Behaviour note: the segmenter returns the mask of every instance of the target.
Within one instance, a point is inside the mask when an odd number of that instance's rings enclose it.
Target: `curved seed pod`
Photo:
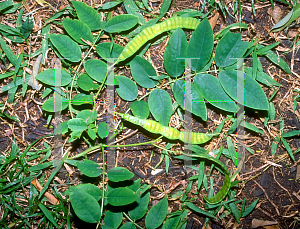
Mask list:
[[[194,18],[188,17],[172,17],[158,24],[148,27],[143,30],[130,41],[124,49],[120,55],[116,63],[123,61],[128,58],[132,55],[138,50],[149,40],[164,32],[177,29],[178,27],[183,28],[195,30],[198,25],[199,25],[200,21]]]
[[[139,118],[126,114],[119,113],[115,112],[119,115],[125,120],[137,125],[141,126],[150,132],[160,134],[167,138],[172,139],[179,139],[184,142],[185,142],[184,136],[186,132],[181,132],[174,128],[170,127],[163,126],[159,123],[152,120],[139,119]],[[220,191],[214,196],[209,198],[204,196],[202,197],[210,204],[216,204],[223,200],[231,187],[230,174],[226,166],[218,160],[205,154],[200,154],[196,155],[190,155],[188,156],[196,157],[209,160],[218,165],[223,171],[225,176],[223,185]],[[192,135],[189,139],[190,143],[195,144],[200,144],[205,142],[209,140],[214,134],[206,134],[200,133],[188,132],[187,136],[188,135]]]
[[[132,116],[128,114],[119,113],[115,112],[117,114],[123,118],[124,119],[134,124],[142,126],[143,125],[145,120],[137,118],[138,117]]]
[[[170,127],[162,126],[161,129],[160,134],[167,138],[172,140],[179,139],[180,134],[181,132],[174,128]]]
[[[199,154],[197,155],[190,155],[188,156],[203,158],[211,161],[218,165],[222,170],[224,172],[224,176],[225,176],[223,185],[220,191],[214,196],[209,198],[205,196],[202,197],[210,204],[216,204],[220,202],[224,199],[230,188],[231,187],[230,174],[226,166],[217,159],[210,157],[204,154]]]
[[[161,124],[152,120],[148,120],[144,119],[143,121],[143,125],[141,125],[143,128],[152,133],[160,134],[160,133],[162,126]]]
[[[148,131],[152,133],[160,134],[163,126],[159,123],[152,120],[141,119],[130,115],[128,114],[118,113],[116,112],[117,114],[127,121],[128,121],[134,124],[141,126]]]
[[[134,124],[141,126],[148,131],[152,133],[160,134],[165,137],[169,139],[174,140],[178,139],[184,142],[194,144],[201,144],[206,142],[210,140],[214,135],[212,134],[196,133],[192,132],[181,132],[174,128],[161,125],[161,124],[152,120],[139,119],[139,118],[126,114],[119,113],[115,112],[119,115],[124,119]]]

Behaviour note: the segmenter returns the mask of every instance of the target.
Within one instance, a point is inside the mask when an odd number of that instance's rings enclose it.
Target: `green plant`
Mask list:
[[[0,225],[4,228],[10,228],[14,227],[19,228],[30,228],[33,224],[41,228],[46,228],[53,225],[58,228],[63,228],[68,223],[70,228],[70,220],[67,208],[64,207],[67,205],[66,201],[62,197],[56,186],[53,188],[55,197],[59,200],[60,205],[45,206],[43,202],[47,201],[46,197],[42,195],[39,198],[39,192],[31,183],[37,176],[41,184],[45,184],[45,190],[49,187],[50,181],[46,183],[44,174],[42,174],[42,169],[51,168],[56,166],[55,161],[51,161],[47,162],[51,155],[52,148],[46,143],[44,143],[44,150],[35,149],[31,152],[30,150],[35,144],[43,138],[50,136],[48,135],[38,139],[28,146],[23,153],[20,153],[19,147],[13,142],[10,152],[1,152],[0,157],[0,199],[2,215]],[[41,164],[31,167],[29,163],[33,163],[39,159]],[[37,212],[40,208],[41,212]],[[29,189],[25,188],[29,186]]]
[[[134,222],[143,217],[148,210],[148,206],[150,199],[149,185],[145,185],[141,186],[140,179],[135,181],[128,181],[135,175],[124,168],[116,167],[109,170],[107,174],[109,181],[106,187],[108,190],[100,189],[96,185],[88,184],[82,184],[75,187],[70,187],[68,194],[70,198],[73,209],[77,216],[84,221],[91,223],[99,223],[103,213],[104,215],[104,224],[101,228],[117,228],[122,224],[123,215],[130,221],[120,228],[123,228],[139,226]],[[164,220],[167,214],[168,206],[169,205],[166,197],[149,210],[146,219],[146,228],[157,228]],[[100,170],[95,167],[91,170],[91,164],[97,165],[96,163],[85,159],[83,162],[77,161],[78,167],[83,174],[94,177],[99,175]]]
[[[148,206],[150,199],[149,189],[152,185],[145,185],[141,186],[140,180],[128,181],[135,175],[124,168],[116,167],[109,170],[107,174],[109,181],[107,185],[107,190],[101,189],[94,185],[90,184],[82,184],[75,187],[71,187],[67,193],[70,197],[72,206],[76,215],[84,221],[92,223],[97,223],[101,218],[101,212],[105,213],[103,228],[118,228],[121,224],[123,215],[130,221],[124,224],[120,228],[130,226],[134,227],[136,226],[140,228],[135,222],[147,214],[145,220],[146,224],[146,228],[156,228],[160,226],[167,216],[168,202],[166,196],[148,211]],[[237,220],[249,214],[255,208],[258,199],[245,209],[245,201],[244,199],[240,215],[235,203],[241,202],[234,200],[234,192],[231,192],[230,200],[221,203],[217,198],[224,198],[230,187],[229,173],[225,166],[221,164],[218,160],[210,158],[205,155],[197,154],[199,155],[188,155],[196,164],[200,158],[212,161],[221,168],[225,174],[225,182],[223,187],[217,195],[209,198],[204,198],[211,204],[206,204],[205,208],[211,211],[206,211],[200,208],[193,203],[198,198],[187,199],[194,181],[190,181],[186,190],[178,192],[172,195],[172,199],[181,199],[182,210],[170,213],[168,218],[164,223],[162,228],[168,228],[171,224],[173,228],[181,228],[186,225],[186,221],[187,209],[190,209],[203,215],[209,218],[216,218],[215,216],[221,207],[225,206],[229,211],[234,213]],[[68,160],[64,161],[73,165],[77,163],[77,166],[84,175],[95,177],[101,172],[96,163],[88,160],[80,161]],[[204,167],[200,166],[199,175],[190,178],[190,180],[203,180],[207,187],[207,181],[204,172]],[[90,167],[94,163],[94,168]],[[182,159],[179,155],[177,158]],[[234,186],[238,182],[234,182]]]
[[[118,228],[124,215],[130,222],[120,227],[125,228],[138,226],[135,221],[143,217],[147,211],[146,228],[156,228],[162,224],[167,215],[168,201],[166,197],[148,211],[150,185],[141,186],[140,181],[128,181],[134,175],[125,168],[114,168],[105,173],[105,163],[101,169],[98,164],[89,160],[78,161],[73,159],[83,157],[95,150],[118,146],[105,144],[104,140],[110,132],[115,136],[124,130],[118,124],[112,131],[105,122],[97,122],[97,102],[107,86],[114,85],[120,98],[126,101],[133,101],[130,107],[133,114],[140,119],[122,113],[123,118],[145,127],[152,132],[161,134],[170,139],[178,139],[195,145],[186,145],[194,154],[175,156],[179,159],[190,159],[194,164],[190,167],[198,171],[198,175],[192,177],[187,189],[179,191],[173,197],[181,197],[182,211],[170,213],[162,228],[167,228],[172,224],[179,228],[184,227],[189,209],[214,219],[222,206],[238,220],[251,212],[255,207],[257,200],[245,209],[245,199],[239,212],[237,205],[242,201],[235,200],[235,194],[232,190],[238,182],[230,182],[230,175],[227,168],[219,161],[221,154],[229,158],[235,163],[243,156],[236,151],[229,135],[233,133],[239,125],[262,135],[262,130],[249,123],[241,121],[241,117],[234,117],[243,106],[261,113],[267,121],[274,115],[274,106],[271,101],[275,94],[268,99],[260,84],[277,89],[281,85],[264,72],[258,56],[264,56],[287,73],[291,73],[288,65],[271,50],[279,43],[267,46],[259,45],[256,41],[246,42],[241,40],[241,34],[235,32],[237,28],[244,29],[248,26],[240,22],[222,30],[214,37],[211,27],[206,17],[200,12],[189,11],[177,12],[178,16],[200,17],[201,21],[195,18],[172,17],[160,23],[155,24],[165,15],[172,1],[164,1],[158,17],[146,23],[144,17],[134,8],[138,7],[131,1],[124,5],[128,12],[134,15],[120,15],[103,22],[97,11],[81,2],[72,1],[73,6],[58,12],[48,20],[42,32],[45,38],[41,49],[32,54],[30,58],[45,54],[49,48],[61,59],[63,67],[57,80],[56,69],[46,69],[36,76],[37,82],[42,83],[42,98],[48,98],[42,107],[48,116],[48,124],[53,119],[54,113],[67,109],[71,118],[57,126],[53,135],[66,135],[68,142],[84,141],[91,147],[81,153],[69,158],[67,154],[61,160],[45,162],[52,154],[48,151],[39,164],[31,167],[25,157],[39,158],[41,151],[28,152],[32,145],[18,158],[15,152],[8,156],[1,156],[1,168],[5,169],[13,161],[17,161],[16,167],[22,170],[14,169],[9,176],[1,181],[0,194],[5,197],[3,203],[7,208],[5,215],[19,213],[8,203],[14,201],[15,191],[31,182],[34,176],[41,176],[40,169],[55,168],[46,183],[43,176],[39,178],[44,187],[40,192],[31,187],[38,196],[30,199],[30,207],[34,206],[33,210],[25,218],[36,214],[36,209],[40,207],[45,225],[56,225],[59,220],[66,220],[69,225],[71,217],[66,209],[66,201],[62,200],[60,191],[53,189],[61,205],[53,207],[43,205],[43,195],[64,163],[77,167],[87,177],[102,177],[99,185],[83,184],[70,188],[66,193],[71,201],[72,208],[77,216],[86,222],[99,223],[104,216],[104,227]],[[207,106],[217,111],[222,110],[227,116],[214,132],[215,137],[222,131],[225,121],[232,120],[232,125],[226,133],[228,149],[220,149],[214,152],[217,158],[210,157],[204,149],[197,145],[207,142],[213,135],[205,135],[205,140],[187,141],[182,137],[182,133],[169,125],[170,119],[174,112],[183,119],[182,112],[189,112],[207,122]],[[0,44],[6,58],[16,67],[14,71],[0,75],[0,80],[14,76],[13,82],[0,88],[2,93],[8,92],[8,102],[13,103],[18,87],[22,86],[24,96],[30,76],[21,69],[29,64],[21,61],[30,56],[21,54],[17,57],[1,37]],[[213,179],[211,175],[209,195],[203,199],[209,202],[205,205],[207,212],[187,197],[195,180],[198,181],[198,190],[203,186],[208,191],[208,179],[204,171],[204,160],[212,162],[211,172],[216,167],[224,176],[224,184],[217,194],[213,196]],[[164,34],[160,37],[155,37],[161,32],[167,32],[171,35],[163,56],[165,72],[159,76],[150,60],[150,53],[148,60],[142,57],[149,48],[149,39],[165,38]],[[162,150],[162,158],[165,162],[167,172],[169,157],[182,153],[172,149],[173,145],[167,139],[167,146],[154,144],[162,137],[149,142],[132,144],[136,146],[150,143]],[[61,24],[68,34],[51,34],[49,23],[67,13],[76,19],[65,18]],[[111,68],[109,64],[114,61],[119,70],[128,64],[131,71],[131,77],[126,77],[121,74],[111,80]],[[133,40],[124,48],[114,42],[117,32]],[[60,93],[62,102],[61,107],[55,106],[57,98],[52,95],[57,91],[56,84],[58,80],[63,89]],[[253,57],[253,67],[239,66],[240,60],[249,56]],[[102,33],[108,33],[112,42],[100,42]],[[243,87],[244,99],[240,99],[237,92],[238,85]],[[196,30],[190,35],[185,35],[181,27]],[[281,134],[282,139],[299,134],[299,132]],[[114,2],[101,8],[104,10],[121,3]],[[186,27],[181,24],[180,20],[194,22]],[[146,92],[140,97],[137,84]],[[107,174],[109,181],[116,183],[112,186],[104,181]],[[154,215],[160,215],[159,221],[152,220]],[[9,27],[1,27],[3,31],[12,31]],[[148,43],[144,49],[136,53],[145,43]],[[153,125],[157,130],[149,129],[148,124]],[[20,31],[13,30],[21,39]],[[193,72],[189,76],[186,66]],[[193,79],[186,84],[184,78]],[[151,115],[157,121],[147,119]],[[127,182],[125,186],[121,186],[122,180]],[[170,91],[164,90],[168,86],[172,87]],[[65,213],[63,217],[57,212],[61,211]],[[102,60],[93,57],[99,55]],[[148,102],[142,100],[148,96]],[[194,136],[203,136],[194,132]],[[82,203],[87,208],[81,209]],[[176,138],[169,134],[177,134]],[[49,151],[49,145],[44,147]],[[138,214],[136,209],[142,209]],[[241,3],[236,1],[237,7]],[[100,143],[96,144],[96,138]],[[11,196],[5,196],[8,192]],[[95,48],[96,52],[91,55]],[[171,97],[175,99],[173,103]]]
[[[299,102],[300,100],[300,90],[296,89],[294,91],[299,95],[294,96],[293,101],[294,105],[293,107],[293,111],[294,113],[297,107],[297,102]]]
[[[282,143],[287,151],[290,157],[294,162],[295,160],[294,154],[300,150],[298,150],[293,153],[290,146],[289,145],[286,140],[292,137],[296,137],[296,136],[300,135],[300,130],[297,130],[289,131],[285,133],[283,133],[284,131],[284,119],[282,119],[280,123],[281,131],[280,129],[280,134],[275,137],[272,143],[271,152],[274,156],[276,153],[276,151],[279,143],[282,142]]]

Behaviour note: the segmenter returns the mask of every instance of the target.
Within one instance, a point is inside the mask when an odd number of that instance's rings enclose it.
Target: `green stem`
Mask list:
[[[95,101],[103,87],[107,77],[107,72],[105,76],[105,77],[101,85],[93,99],[94,105],[94,110],[96,108],[96,104]]]
[[[185,154],[183,152],[179,151],[170,150],[163,147],[157,145],[153,143],[151,143],[152,145],[163,150],[166,150],[168,152],[179,154],[177,153],[181,154]]]
[[[136,226],[141,229],[144,229],[142,227],[137,224],[124,212],[123,213],[128,220],[130,221]]]
[[[138,10],[144,12],[144,13],[154,17],[156,18],[160,18],[158,16],[147,11],[142,9],[140,9]]]
[[[102,168],[103,166],[102,170],[103,168],[102,177],[102,192],[101,207],[100,216],[102,216],[104,204],[105,193],[104,195],[105,189],[104,190],[105,180],[105,162],[104,164],[105,158],[104,149],[102,146],[102,153],[103,163]]]
[[[100,148],[103,147],[114,147],[112,148],[121,147],[137,146],[139,145],[152,144],[152,143],[157,141],[162,138],[162,136],[154,140],[147,142],[139,143],[124,145],[112,145],[100,144],[93,147],[91,147],[81,153],[67,159],[73,159],[78,158],[84,156],[90,152]]]
[[[93,48],[94,48],[95,44],[100,36],[101,36],[101,32],[100,32],[97,37],[98,38],[94,39],[94,41],[92,45],[83,59],[80,63],[77,69],[79,71],[84,61],[88,56]],[[72,94],[73,86],[75,79],[75,77],[73,77],[72,81],[69,95],[70,99],[69,104],[69,109],[71,117],[72,119],[73,117],[73,115],[71,106],[71,102]]]

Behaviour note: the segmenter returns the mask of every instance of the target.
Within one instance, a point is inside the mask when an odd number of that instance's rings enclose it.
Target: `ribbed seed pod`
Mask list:
[[[178,27],[183,28],[195,30],[198,25],[199,25],[200,21],[194,18],[188,17],[173,17],[166,20],[165,21],[146,28],[142,31],[129,42],[120,55],[116,63],[118,63],[125,60],[135,53],[138,50],[149,40],[150,40],[160,34],[167,31],[177,29]]]
[[[152,133],[160,134],[165,137],[169,139],[174,140],[178,139],[184,142],[194,144],[201,144],[206,142],[210,140],[213,136],[213,134],[196,133],[192,132],[181,132],[174,128],[161,125],[161,124],[152,120],[140,119],[136,117],[126,114],[119,113],[115,112],[119,115],[124,119],[132,123],[140,126]],[[186,135],[186,140],[185,138]]]
[[[161,124],[152,120],[146,120],[145,118],[144,123],[142,126],[143,128],[152,133],[160,134],[162,126]]]
[[[161,131],[161,135],[165,136],[167,138],[172,140],[179,139],[180,133],[181,132],[176,129],[171,127],[162,126]]]
[[[213,136],[213,134],[196,133],[194,132],[180,132],[180,134],[179,139],[184,142],[194,144],[199,144],[204,143],[210,140]],[[200,142],[202,143],[199,143]]]
[[[184,135],[189,136],[187,140],[193,144],[200,144],[205,142],[209,140],[214,134],[208,134],[189,132],[181,132],[174,128],[170,127],[163,126],[159,123],[152,120],[139,119],[139,118],[126,114],[119,113],[115,112],[127,121],[140,126],[152,133],[160,134],[167,138],[174,140],[175,139],[179,139],[185,143]],[[204,196],[202,197],[210,204],[216,204],[223,200],[231,187],[230,174],[226,166],[218,160],[205,154],[198,154],[196,155],[188,155],[191,157],[196,157],[206,159],[213,162],[219,166],[222,170],[225,176],[223,185],[220,191],[214,196],[209,198]]]

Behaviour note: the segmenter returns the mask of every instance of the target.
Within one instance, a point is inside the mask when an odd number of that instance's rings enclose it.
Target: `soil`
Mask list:
[[[255,210],[237,223],[233,215],[224,215],[220,221],[212,220],[210,225],[212,229],[223,228],[251,228],[253,219],[276,221],[278,228],[300,228],[300,201],[299,197],[300,181],[295,179],[299,162],[299,153],[295,157],[295,163],[290,159],[284,146],[280,143],[275,155],[271,155],[271,145],[273,137],[280,133],[280,120],[284,119],[284,132],[300,129],[300,111],[298,102],[295,113],[293,110],[293,98],[296,94],[291,90],[300,86],[300,81],[295,74],[286,74],[277,67],[264,60],[262,62],[265,72],[269,72],[276,81],[282,84],[273,101],[276,108],[276,117],[268,131],[264,126],[264,120],[260,114],[246,110],[245,120],[264,130],[265,135],[259,135],[253,132],[246,132],[245,145],[249,147],[254,151],[253,155],[245,151],[246,159],[244,168],[236,178],[243,181],[236,190],[238,199],[246,198],[246,206],[248,206],[259,197],[259,202]],[[143,183],[148,183],[154,185],[151,191],[151,202],[149,207],[156,203],[158,197],[161,193],[160,189],[164,191],[171,190],[170,195],[186,187],[189,177],[193,176],[194,172],[185,167],[184,163],[171,156],[168,174],[166,173],[164,160],[157,168],[163,170],[155,175],[151,174],[155,166],[161,161],[161,150],[150,145],[121,148],[116,149],[117,165],[127,168],[135,174],[134,179],[141,179]],[[47,134],[52,133],[52,129],[47,124],[47,117],[42,113],[41,105],[45,100],[41,98],[40,93],[32,93],[17,97],[18,102],[13,105],[8,104],[8,112],[20,118],[21,123],[12,122],[8,119],[1,118],[0,129],[0,150],[4,152],[10,148],[14,138],[22,153],[27,146],[38,138]],[[274,24],[273,20],[268,13],[271,4],[265,4],[255,12],[257,16],[253,16],[251,4],[242,0],[242,22],[249,24],[249,29],[242,32],[242,39],[249,41],[256,38],[264,44],[271,44],[278,41],[282,42],[281,47],[287,47],[294,39],[270,32]],[[124,124],[127,128],[117,140],[123,139],[118,144],[129,144],[151,141],[153,136],[144,130],[135,131],[137,127],[125,122]],[[208,113],[208,121],[204,122],[193,116],[193,126],[196,132],[203,132],[216,129],[216,121],[221,120],[223,113],[209,106]],[[159,69],[163,69],[161,58],[166,43],[164,42],[150,48],[153,63]],[[173,8],[175,12],[185,9],[200,9],[199,1],[174,1]],[[202,215],[191,213],[188,218],[187,229],[198,228],[203,228],[205,219]],[[64,167],[57,176],[63,181],[76,182],[82,178],[78,169],[71,177]],[[281,56],[291,67],[291,58],[294,62],[293,73],[300,74],[299,52],[293,56],[289,54]],[[220,16],[214,29],[215,34],[229,24],[236,22],[236,19],[230,17],[224,18],[221,11]],[[75,140],[72,144],[67,143],[66,148],[72,146],[71,155],[76,155],[89,147]],[[123,101],[117,96],[116,101],[116,108],[123,112],[129,108],[130,104]],[[205,147],[211,151],[227,145],[226,140],[219,142],[215,141]],[[286,140],[293,151],[300,147],[300,137]],[[231,170],[231,174],[235,171],[232,162],[223,156],[220,160]],[[172,212],[181,208],[178,200],[168,201]],[[101,153],[94,153],[87,158],[102,163]],[[274,1],[276,5],[280,7],[285,15],[289,12],[289,8],[278,1]],[[76,220],[73,227],[78,228],[84,227],[80,220]],[[263,87],[269,97],[275,90]],[[61,3],[48,1],[56,8],[66,3]],[[7,94],[0,94],[0,100],[7,101]],[[203,201],[201,195],[193,195],[199,197],[199,206],[203,206]],[[9,84],[8,80],[0,80],[0,86]],[[63,113],[63,119],[66,120],[70,118],[68,113]],[[53,139],[44,140],[53,145]],[[143,219],[137,223],[144,227]],[[100,105],[99,110],[104,110],[106,106]],[[247,61],[246,65],[251,66],[251,61]],[[34,147],[42,147],[42,142]],[[299,30],[299,25],[292,29]],[[142,93],[148,93],[143,88]],[[219,214],[225,213],[225,208]],[[177,143],[178,149],[182,146]],[[284,156],[283,160],[278,160]],[[222,185],[222,180],[218,183]]]

